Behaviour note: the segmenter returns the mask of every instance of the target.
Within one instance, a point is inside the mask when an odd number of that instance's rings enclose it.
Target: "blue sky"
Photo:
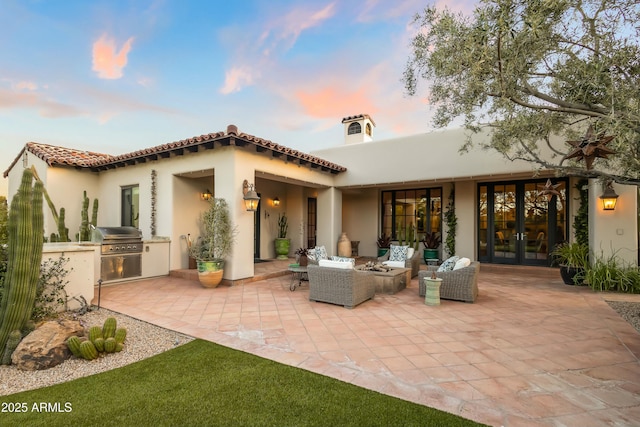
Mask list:
[[[364,113],[370,114],[376,123],[375,140],[430,131],[430,111],[426,96],[407,98],[400,80],[409,54],[408,45],[415,28],[410,27],[411,17],[427,4],[425,0],[241,1],[138,0],[134,1],[90,0],[2,0],[0,9],[0,166],[3,172],[27,141],[32,141],[112,154],[119,154],[206,133],[224,130],[228,124],[236,124],[240,130],[305,152],[342,143],[342,117]],[[461,9],[472,0],[445,2],[454,9]],[[6,180],[0,181],[0,194],[6,194]]]

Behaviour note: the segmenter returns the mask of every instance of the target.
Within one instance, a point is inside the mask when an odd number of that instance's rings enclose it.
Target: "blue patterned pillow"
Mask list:
[[[454,269],[455,265],[459,258],[458,256],[452,256],[446,260],[441,264],[437,270],[437,272],[442,272],[451,271]]]
[[[390,252],[389,261],[406,261],[407,258],[408,246],[404,246],[390,245]]]
[[[317,261],[329,259],[328,258],[325,246],[316,246],[315,249],[315,260]]]

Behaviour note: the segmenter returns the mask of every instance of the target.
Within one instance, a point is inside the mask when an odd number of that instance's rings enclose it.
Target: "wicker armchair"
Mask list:
[[[354,269],[344,269],[328,267],[321,267],[317,265],[309,264],[307,268],[309,283],[309,300],[342,305],[347,308],[352,308],[361,303],[369,299],[373,299],[375,294],[375,284],[373,272],[365,271],[358,271]]]
[[[461,268],[457,270],[442,272],[436,272],[436,276],[443,279],[440,289],[440,298],[445,299],[457,300],[471,303],[476,300],[478,293],[477,281],[480,268],[480,262],[474,261],[469,266]],[[424,297],[426,292],[426,286],[423,279],[431,276],[432,272],[437,270],[438,266],[427,266],[427,270],[420,271],[418,276],[419,292],[419,297]]]
[[[419,251],[415,251],[413,255],[410,259],[405,260],[404,268],[411,268],[411,276],[412,278],[417,276],[420,270],[420,256]],[[382,263],[389,260],[390,252],[389,250],[385,255],[377,258],[378,263]]]

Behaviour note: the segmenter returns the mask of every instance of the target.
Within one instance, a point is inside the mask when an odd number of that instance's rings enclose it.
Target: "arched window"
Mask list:
[[[357,134],[361,133],[361,127],[360,123],[356,122],[352,123],[351,123],[348,128],[348,135]]]
[[[372,128],[370,123],[367,123],[366,126],[366,134],[371,137],[372,135]]]

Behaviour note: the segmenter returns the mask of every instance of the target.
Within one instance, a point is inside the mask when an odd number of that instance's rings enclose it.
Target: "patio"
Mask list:
[[[567,426],[640,425],[640,334],[607,305],[605,299],[640,301],[640,296],[597,294],[586,288],[563,285],[555,269],[482,266],[479,281],[480,294],[475,305],[443,300],[439,307],[426,306],[418,294],[417,278],[405,289],[394,295],[381,294],[351,310],[338,306],[308,301],[308,287],[304,285],[293,292],[289,291],[290,277],[284,272],[289,261],[256,263],[256,281],[210,289],[202,288],[198,282],[178,277],[164,277],[102,287],[101,306],[167,328],[404,399],[454,413],[476,421],[498,426]]]

